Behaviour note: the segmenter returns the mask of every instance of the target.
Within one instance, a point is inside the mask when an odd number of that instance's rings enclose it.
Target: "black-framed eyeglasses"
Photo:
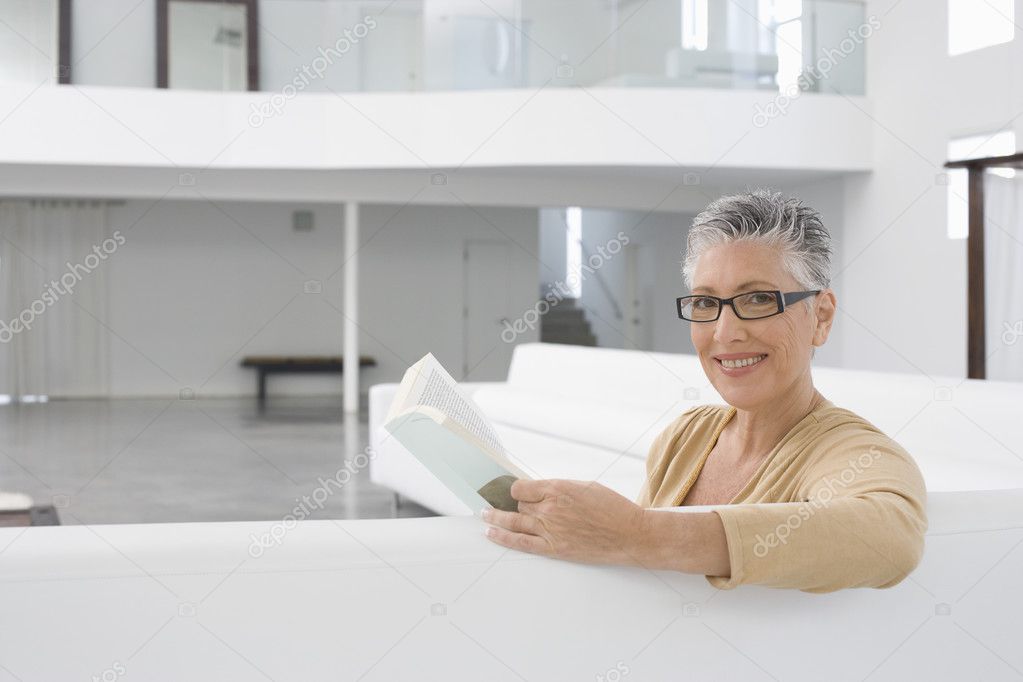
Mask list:
[[[790,292],[776,291],[756,291],[744,293],[728,298],[722,298],[710,295],[695,295],[683,296],[676,299],[678,316],[682,319],[693,322],[712,322],[719,318],[724,305],[730,305],[738,318],[746,320],[761,319],[783,313],[787,305],[820,293],[821,290]]]

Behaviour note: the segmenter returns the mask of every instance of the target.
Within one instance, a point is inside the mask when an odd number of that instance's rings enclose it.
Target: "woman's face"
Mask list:
[[[740,409],[753,409],[781,399],[809,376],[812,347],[821,345],[826,341],[835,312],[835,296],[829,288],[811,300],[814,309],[808,310],[803,301],[788,305],[783,313],[762,319],[744,320],[738,318],[730,306],[723,306],[719,319],[715,322],[691,323],[691,338],[704,370],[711,383],[726,402]],[[760,290],[800,291],[804,289],[784,268],[780,253],[772,247],[748,242],[734,242],[710,249],[698,258],[693,276],[693,293],[729,298],[737,294]],[[729,369],[722,360],[761,357],[759,361],[745,368]]]

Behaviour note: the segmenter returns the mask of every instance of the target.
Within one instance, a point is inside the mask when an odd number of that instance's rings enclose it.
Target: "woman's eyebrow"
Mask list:
[[[772,288],[772,290],[777,288],[773,283],[763,280],[757,280],[741,283],[735,290],[740,291],[754,285],[766,285]],[[693,292],[703,292],[713,294],[715,289],[705,286],[693,287]]]

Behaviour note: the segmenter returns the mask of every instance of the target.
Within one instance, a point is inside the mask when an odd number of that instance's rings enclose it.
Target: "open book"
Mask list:
[[[517,503],[509,492],[515,478],[531,478],[512,463],[491,424],[432,354],[428,354],[406,371],[383,425],[384,429],[401,444],[475,513],[488,506],[508,511],[517,511]]]

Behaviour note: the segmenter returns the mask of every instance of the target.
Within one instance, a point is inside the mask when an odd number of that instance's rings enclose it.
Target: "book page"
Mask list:
[[[420,414],[426,414],[432,417],[436,423],[440,424],[460,437],[467,442],[471,443],[486,453],[493,462],[504,469],[508,473],[514,474],[517,478],[529,479],[533,477],[521,469],[506,456],[496,451],[467,430],[462,425],[447,417],[434,408],[426,407],[419,407],[413,409]]]
[[[409,392],[397,407],[401,411],[405,411],[408,407],[421,405],[435,408],[470,433],[503,458],[507,456],[507,452],[490,423],[468,396],[463,395],[456,382],[431,353],[427,355],[410,368],[401,384],[410,383]]]

